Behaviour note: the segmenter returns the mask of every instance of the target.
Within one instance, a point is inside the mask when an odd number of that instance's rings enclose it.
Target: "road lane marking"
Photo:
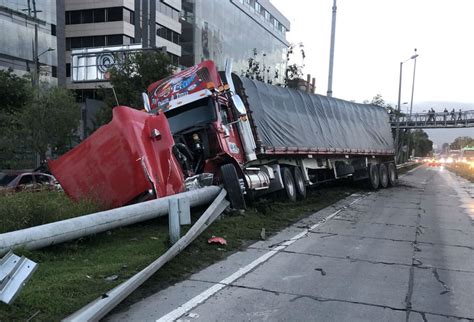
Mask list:
[[[308,235],[309,231],[314,229],[322,225],[339,214],[340,213],[370,194],[365,194],[339,209],[312,226],[298,234],[261,256],[242,268],[239,268],[236,272],[207,289],[169,313],[156,320],[156,322],[163,322],[174,321],[187,313],[191,310],[204,302],[212,296],[231,284],[271,258],[278,253],[294,243],[298,240]]]

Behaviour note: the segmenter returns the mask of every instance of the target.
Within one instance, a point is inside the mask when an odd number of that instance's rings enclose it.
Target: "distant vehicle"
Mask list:
[[[53,189],[56,189],[60,187],[56,179],[51,175],[45,173],[37,172],[24,172],[26,173],[8,174],[3,174],[0,178],[0,182],[3,189],[16,192],[24,190],[38,190],[45,187]]]
[[[460,160],[463,162],[473,162],[474,160],[474,147],[466,147],[461,150]]]

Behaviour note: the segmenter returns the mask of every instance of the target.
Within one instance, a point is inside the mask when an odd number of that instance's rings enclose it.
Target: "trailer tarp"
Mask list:
[[[245,90],[246,102],[251,112],[251,116],[256,129],[257,139],[261,142],[260,146],[266,151],[273,149],[278,150],[292,148],[325,151],[341,151],[348,152],[393,154],[394,148],[388,114],[383,107],[366,104],[360,104],[292,89],[279,87],[240,77],[242,83]]]

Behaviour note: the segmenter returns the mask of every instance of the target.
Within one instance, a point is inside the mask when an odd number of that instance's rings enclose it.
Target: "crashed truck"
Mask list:
[[[292,201],[306,198],[307,187],[331,180],[346,178],[356,181],[365,181],[372,189],[385,188],[397,182],[397,172],[394,160],[394,148],[388,114],[382,107],[356,103],[276,86],[238,76],[231,72],[231,62],[226,63],[225,72],[218,72],[213,61],[206,61],[150,85],[144,96],[144,111],[122,106],[114,107],[112,121],[99,129],[72,150],[59,158],[49,162],[50,169],[70,197],[74,199],[91,198],[111,207],[172,195],[206,185],[222,185],[227,191],[232,208],[244,209],[248,200],[272,193]]]

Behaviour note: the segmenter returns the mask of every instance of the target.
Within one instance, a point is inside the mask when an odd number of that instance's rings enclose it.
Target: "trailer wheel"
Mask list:
[[[281,167],[281,175],[284,187],[279,193],[280,197],[284,198],[290,201],[295,202],[297,198],[296,191],[295,183],[293,177],[290,170],[286,167]]]
[[[233,164],[224,164],[220,169],[222,174],[222,178],[224,186],[228,194],[228,198],[230,202],[231,207],[235,209],[246,209],[246,205],[237,172]]]
[[[391,161],[388,165],[388,171],[389,185],[393,186],[397,185],[398,181],[398,176],[396,167],[394,163],[392,162]]]
[[[383,188],[387,188],[389,184],[389,180],[387,167],[385,164],[381,163],[379,166],[380,185]]]
[[[375,164],[370,164],[369,167],[369,180],[368,178],[369,188],[370,188],[374,190],[378,189],[380,181],[379,170],[377,165]]]
[[[307,194],[306,188],[304,180],[303,175],[299,167],[294,167],[293,170],[293,175],[295,183],[297,198],[301,200],[305,199]]]

